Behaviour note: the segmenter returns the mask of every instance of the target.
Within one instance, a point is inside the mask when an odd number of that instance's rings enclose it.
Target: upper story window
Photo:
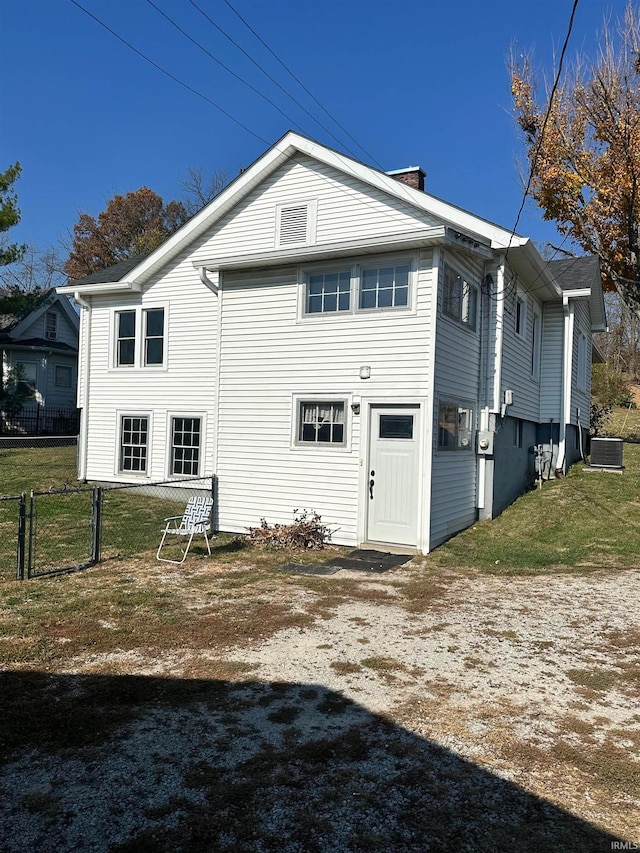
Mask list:
[[[155,365],[163,363],[164,336],[164,308],[144,310],[145,326],[144,359],[144,365]]]
[[[303,274],[304,295],[301,299],[303,315],[331,314],[338,313],[344,314],[362,311],[377,311],[389,309],[406,309],[410,307],[414,265],[411,260],[403,259],[399,261],[390,261],[377,265],[351,265],[341,268],[323,268],[307,270]]]
[[[276,246],[280,247],[287,246],[297,246],[314,243],[316,234],[317,200],[278,204],[276,212]]]
[[[516,334],[522,337],[526,337],[527,319],[527,300],[525,295],[522,291],[518,290],[515,296],[515,330]]]
[[[351,310],[351,270],[344,270],[339,272],[315,273],[308,276],[306,292],[306,313],[311,314]]]
[[[54,311],[47,311],[45,317],[45,339],[54,341],[57,340],[58,322],[58,314]]]
[[[463,324],[472,330],[476,329],[477,318],[478,290],[476,286],[468,281],[449,265],[445,263],[444,268],[443,301],[443,314]]]
[[[536,381],[540,381],[541,367],[541,354],[542,332],[542,318],[540,312],[534,307],[533,311],[532,334],[531,367],[531,372],[532,378]]]
[[[588,351],[587,340],[585,336],[582,332],[578,332],[578,351],[577,374],[577,386],[582,390],[586,390],[588,385],[588,372],[587,353]]]
[[[411,268],[410,263],[405,263],[380,267],[366,267],[362,269],[360,281],[359,308],[364,309],[399,307],[407,307],[409,302],[409,279]]]
[[[165,308],[160,307],[146,308],[138,308],[115,312],[114,321],[115,336],[114,361],[116,367],[139,367],[143,366],[162,367],[166,361],[166,347]]]

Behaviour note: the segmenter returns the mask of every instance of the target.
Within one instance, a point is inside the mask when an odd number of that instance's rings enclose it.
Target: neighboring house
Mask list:
[[[58,295],[54,288],[43,293],[33,308],[20,314],[0,314],[0,359],[2,366],[2,381],[4,386],[12,370],[17,371],[32,397],[23,407],[27,411],[39,405],[50,410],[58,407],[76,408],[79,319],[78,314],[67,297]],[[0,300],[9,294],[0,288]],[[0,409],[3,402],[0,396]]]
[[[334,541],[345,545],[380,544],[426,552],[479,518],[494,517],[534,480],[534,444],[548,444],[547,474],[564,471],[579,455],[589,420],[591,332],[606,327],[598,264],[591,257],[548,264],[539,255],[531,241],[423,192],[424,173],[417,167],[386,174],[290,132],[153,253],[58,289],[82,304],[79,403],[83,411],[79,451],[79,479],[146,482],[213,474],[217,476],[217,520],[220,530],[242,532],[261,521],[289,523],[296,508],[314,509],[335,530]]]

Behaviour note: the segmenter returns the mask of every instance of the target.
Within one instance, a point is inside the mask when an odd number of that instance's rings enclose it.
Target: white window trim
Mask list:
[[[317,215],[318,199],[296,199],[276,204],[275,241],[275,248],[287,248],[308,245],[316,244]],[[281,243],[281,219],[283,210],[294,207],[301,207],[306,206],[307,214],[305,239],[300,241]]]
[[[443,259],[441,267],[442,282],[442,286],[441,290],[442,300],[440,312],[442,318],[455,325],[456,327],[465,329],[468,332],[477,335],[480,322],[480,290],[479,283],[475,281],[473,275],[452,257],[446,255]],[[464,319],[455,316],[447,312],[444,307],[445,283],[446,269],[447,267],[463,280],[469,288],[475,290],[475,315],[473,325]]]
[[[368,317],[372,315],[407,314],[415,314],[418,266],[418,259],[416,255],[403,255],[399,257],[384,257],[368,259],[364,262],[355,262],[347,259],[343,264],[336,262],[299,266],[297,274],[298,286],[298,320],[307,323],[347,317]],[[377,269],[384,266],[398,266],[409,264],[408,304],[404,306],[395,306],[368,308],[359,308],[360,294],[360,287],[363,269]],[[345,272],[350,271],[350,308],[346,310],[317,313],[306,313],[308,278],[313,274]]]
[[[130,410],[116,410],[116,439],[114,472],[117,478],[129,477],[139,480],[151,480],[152,456],[153,416],[151,411],[147,410]],[[147,470],[143,472],[141,471],[131,471],[120,468],[123,419],[126,417],[137,418],[147,418]]]
[[[132,306],[121,306],[111,309],[110,316],[110,360],[109,371],[119,372],[128,371],[162,372],[167,370],[168,364],[168,352],[169,308],[168,303],[154,303]],[[162,309],[164,313],[163,342],[163,361],[159,364],[144,365],[145,351],[145,312],[156,309]],[[135,320],[134,364],[129,365],[118,365],[118,315],[126,312],[135,312]]]
[[[352,395],[319,392],[314,390],[308,393],[296,392],[292,394],[290,449],[295,451],[323,453],[343,453],[351,451],[351,428],[352,414],[351,407]],[[303,442],[298,439],[299,419],[302,403],[342,403],[344,407],[344,439],[342,443],[321,443]]]
[[[172,480],[180,480],[197,479],[208,476],[205,472],[206,450],[206,441],[207,421],[206,412],[202,411],[193,411],[171,410],[167,412],[166,427],[166,434],[167,438],[166,445],[165,471],[167,472],[167,479]],[[186,418],[199,419],[201,423],[200,444],[200,469],[198,475],[180,475],[172,473],[172,423],[175,418]]]

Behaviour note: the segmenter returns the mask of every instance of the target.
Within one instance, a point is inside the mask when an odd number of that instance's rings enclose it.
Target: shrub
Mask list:
[[[596,401],[592,401],[590,408],[590,419],[589,432],[591,436],[599,436],[604,427],[609,423],[612,410],[610,405],[605,406],[600,404]]]
[[[628,406],[633,403],[634,399],[630,384],[626,376],[613,370],[608,363],[592,365],[592,396],[601,407]]]
[[[248,528],[250,541],[259,546],[277,549],[296,548],[312,550],[322,550],[331,537],[331,532],[328,526],[322,524],[320,515],[315,512],[304,509],[300,511],[295,509],[293,523],[288,525],[280,524],[269,525],[263,517],[260,526]]]

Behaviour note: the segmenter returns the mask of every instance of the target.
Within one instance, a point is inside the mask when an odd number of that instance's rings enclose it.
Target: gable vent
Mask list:
[[[308,221],[308,208],[307,204],[285,207],[280,208],[279,233],[279,245],[285,245],[298,244],[307,242]]]

